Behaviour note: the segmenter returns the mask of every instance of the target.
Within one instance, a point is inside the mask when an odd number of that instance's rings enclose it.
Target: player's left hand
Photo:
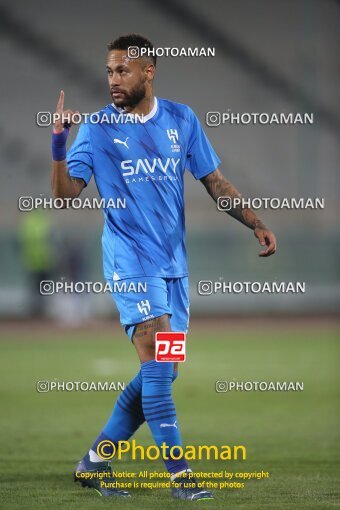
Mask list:
[[[261,246],[266,246],[266,249],[261,251],[259,254],[260,257],[267,257],[275,253],[276,251],[276,239],[274,233],[269,230],[265,228],[256,227],[254,231],[254,235],[258,238],[259,241]]]

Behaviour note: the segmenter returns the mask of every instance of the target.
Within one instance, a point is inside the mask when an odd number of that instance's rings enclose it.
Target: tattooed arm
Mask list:
[[[250,208],[242,207],[242,203],[238,205],[233,205],[229,210],[225,211],[234,218],[253,230],[261,245],[267,248],[259,253],[259,256],[266,257],[275,253],[276,249],[276,240],[275,236],[263,223]],[[217,168],[215,171],[202,178],[201,181],[212,198],[217,202],[219,197],[228,197],[232,200],[236,198],[242,198],[240,193],[237,190],[223,175]]]

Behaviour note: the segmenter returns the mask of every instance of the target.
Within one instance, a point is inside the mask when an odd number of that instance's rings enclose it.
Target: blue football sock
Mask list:
[[[112,413],[101,433],[97,438],[91,448],[95,453],[99,443],[104,440],[109,440],[116,444],[119,440],[123,441],[128,440],[145,420],[143,412],[141,400],[142,382],[141,370],[137,375],[126,387],[117,399]],[[110,453],[107,447],[104,452]]]
[[[171,392],[171,384],[173,379],[174,369],[174,364],[171,362],[158,362],[152,360],[141,364],[142,382],[142,405],[145,418],[149,426],[158,447],[165,443],[168,447],[167,454],[168,460],[164,459],[165,465],[170,473],[176,473],[189,468],[186,460],[182,458],[176,460],[170,457],[169,450],[172,446],[182,446],[181,436],[178,429],[176,412]],[[178,458],[179,450],[175,449],[173,453]]]
[[[120,440],[128,440],[145,421],[142,405],[142,376],[140,371],[137,375],[128,385],[119,396],[116,402],[112,413],[104,428],[92,445],[91,450],[96,453],[98,444],[104,440],[112,441],[115,445]],[[178,374],[176,370],[172,372],[172,382],[176,379]],[[108,445],[105,449],[105,453],[110,454],[110,449]]]

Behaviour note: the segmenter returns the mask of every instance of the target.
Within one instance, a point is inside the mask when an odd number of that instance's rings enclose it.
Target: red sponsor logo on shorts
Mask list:
[[[184,362],[186,358],[186,334],[183,332],[157,332],[155,337],[156,349],[156,361],[161,362]]]

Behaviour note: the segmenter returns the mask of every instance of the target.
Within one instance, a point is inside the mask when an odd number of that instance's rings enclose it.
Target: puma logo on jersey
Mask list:
[[[128,150],[129,148],[127,142],[127,141],[129,137],[126,137],[125,141],[123,141],[117,138],[114,138],[113,141],[115,144],[120,144],[124,145]]]
[[[161,429],[162,428],[167,427],[175,427],[176,429],[178,428],[177,425],[177,419],[173,424],[163,423],[160,424]]]
[[[146,174],[153,174],[156,169],[160,169],[165,175],[168,169],[173,171],[174,174],[176,174],[176,168],[179,162],[180,162],[180,158],[168,158],[164,161],[160,158],[154,158],[151,160],[145,158],[136,160],[135,164],[133,164],[133,160],[125,160],[121,162],[121,167],[124,171],[123,176],[125,177],[139,174],[140,170]]]

